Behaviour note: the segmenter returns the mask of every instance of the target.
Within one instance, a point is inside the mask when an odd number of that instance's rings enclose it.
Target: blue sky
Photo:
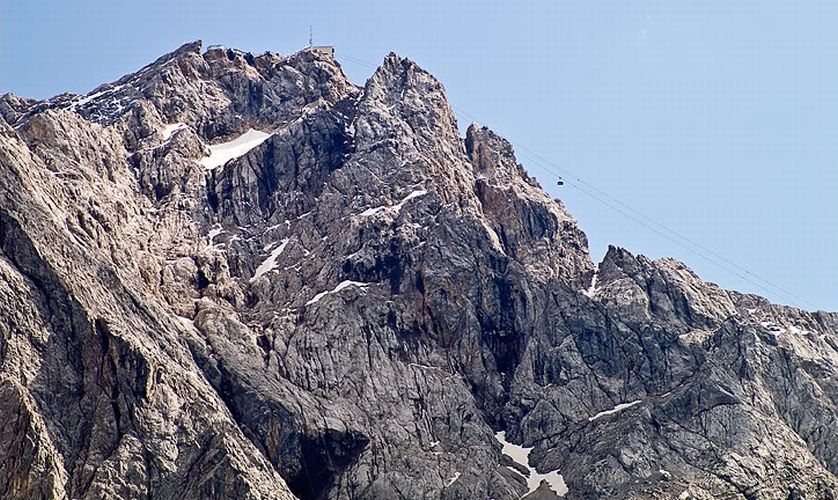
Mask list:
[[[136,69],[185,42],[197,39],[253,51],[291,52],[307,44],[309,24],[314,25],[316,43],[333,44],[349,77],[362,84],[373,70],[356,60],[378,63],[391,50],[415,60],[442,80],[464,126],[474,118],[513,140],[527,169],[553,194],[563,199],[589,236],[594,260],[601,259],[609,242],[652,257],[672,256],[685,262],[705,278],[726,287],[761,294],[781,303],[838,311],[838,31],[838,1],[816,1],[541,1],[519,2],[427,0],[420,2],[364,1],[285,2],[272,0],[206,1],[27,0],[2,2],[0,17],[0,91],[42,98],[65,91],[84,92]],[[588,195],[585,191],[643,222],[647,228]],[[683,236],[713,252],[691,251]],[[554,184],[558,174],[572,181],[560,189]],[[678,230],[677,237],[655,224]],[[764,284],[760,276],[784,290]],[[558,170],[571,171],[581,182]]]

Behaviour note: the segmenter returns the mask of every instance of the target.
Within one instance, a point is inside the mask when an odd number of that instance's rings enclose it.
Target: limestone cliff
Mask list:
[[[472,125],[462,138],[440,82],[409,60],[390,53],[362,88],[350,82],[330,55],[309,50],[288,56],[203,47],[196,41],[84,96],[65,94],[43,102],[4,95],[0,103],[0,421],[0,498],[306,498],[591,498],[834,498],[838,489],[838,315],[783,307],[704,282],[684,265],[671,259],[653,261],[613,246],[598,267],[589,258],[586,237],[560,202],[551,199],[517,162],[511,144],[485,127]]]

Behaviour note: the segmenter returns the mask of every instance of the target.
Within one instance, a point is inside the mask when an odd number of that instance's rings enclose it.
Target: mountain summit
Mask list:
[[[13,499],[180,498],[228,499],[603,498],[835,498],[838,490],[838,315],[777,306],[759,297],[720,289],[671,258],[654,261],[612,246],[598,267],[589,258],[586,237],[560,201],[551,199],[517,162],[511,144],[486,127],[471,125],[463,139],[441,83],[410,60],[390,53],[362,88],[350,82],[326,51],[257,55],[193,42],[86,96],[63,94],[44,102],[7,95],[0,98],[0,428],[0,497]]]

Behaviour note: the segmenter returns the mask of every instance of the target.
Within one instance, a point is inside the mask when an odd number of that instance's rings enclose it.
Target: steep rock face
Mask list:
[[[390,53],[362,88],[348,82],[336,61],[318,51],[254,55],[195,42],[85,96],[62,95],[42,103],[6,95],[0,101],[0,397],[0,486],[8,498],[477,498],[552,498],[568,487],[567,498],[831,498],[838,485],[835,441],[838,316],[772,305],[762,298],[719,289],[671,258],[654,261],[613,247],[596,269],[590,260],[585,236],[559,201],[551,199],[517,162],[511,144],[485,127],[471,125],[462,139],[442,85],[414,63]],[[220,150],[230,155],[221,165],[205,161]]]
[[[180,496],[227,498],[233,496],[263,498],[283,496],[284,482],[240,431],[206,380],[197,376],[193,361],[178,339],[181,328],[152,301],[145,300],[120,277],[121,270],[103,258],[104,251],[88,244],[97,234],[76,235],[63,224],[76,218],[52,198],[44,198],[50,171],[16,139],[6,134],[0,147],[2,204],[0,208],[0,240],[3,290],[2,313],[4,320],[2,379],[9,396],[2,419],[34,437],[37,449],[25,449],[23,456],[5,447],[3,463],[12,465],[33,454],[33,463],[1,469],[8,498],[55,497],[84,498],[154,496],[173,498]]]
[[[511,144],[487,128],[473,125],[467,129],[465,144],[471,162],[477,175],[475,189],[480,200],[483,211],[489,223],[499,238],[504,251],[517,261],[522,263],[535,279],[546,281],[560,279],[578,287],[586,283],[590,277],[587,272],[590,267],[587,251],[587,239],[559,201],[550,199],[535,180],[529,177],[521,165],[517,164]]]

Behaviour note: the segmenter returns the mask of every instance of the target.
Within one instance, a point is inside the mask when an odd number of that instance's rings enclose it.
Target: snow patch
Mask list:
[[[172,124],[166,124],[160,132],[163,141],[166,142],[170,140],[174,133],[180,130],[187,128],[187,125],[184,123],[174,123]]]
[[[370,285],[369,283],[365,283],[347,280],[345,280],[339,284],[333,289],[331,291],[321,292],[316,295],[304,305],[308,306],[316,303],[320,300],[327,295],[339,292],[339,291],[350,286],[356,286],[363,289]]]
[[[796,335],[807,335],[812,334],[815,332],[811,332],[805,329],[800,328],[796,326],[790,326],[789,328],[789,332]]]
[[[415,190],[409,194],[404,198],[403,198],[401,202],[392,208],[397,209],[397,211],[401,209],[406,202],[412,199],[423,196],[427,194],[427,190]]]
[[[286,227],[290,227],[290,220],[286,220],[282,223],[273,225],[268,227],[264,229],[263,234],[267,233],[268,232],[279,228],[285,225]]]
[[[109,90],[105,90],[99,92],[91,93],[77,101],[73,106],[75,108],[82,107],[92,101],[100,97],[109,93]]]
[[[363,211],[359,215],[363,217],[366,217],[374,215],[379,212],[387,209],[388,207],[384,206],[380,206],[380,207],[371,208]]]
[[[487,222],[482,222],[483,225],[488,235],[494,249],[500,253],[506,255],[501,241],[497,233]],[[418,224],[414,224],[414,227],[421,228]]]
[[[586,290],[581,293],[590,298],[594,298],[596,290],[598,278],[598,271],[594,273],[590,287]]]
[[[785,330],[773,322],[771,321],[763,321],[759,323],[762,327],[767,329],[772,332],[778,333],[780,332],[784,332]]]
[[[449,487],[460,478],[461,474],[460,472],[456,472],[453,477],[449,479],[446,483],[446,487]]]
[[[557,470],[545,473],[538,473],[535,468],[529,466],[529,455],[533,448],[531,447],[527,448],[509,443],[506,439],[505,431],[501,431],[495,434],[495,438],[502,444],[502,453],[510,457],[514,461],[527,469],[529,474],[526,476],[528,491],[524,496],[528,495],[533,492],[538,488],[542,481],[545,481],[550,489],[560,496],[564,496],[568,489],[562,477]],[[516,469],[509,468],[512,470],[517,471]]]
[[[75,110],[99,98],[100,97],[114,93],[121,89],[125,87],[125,84],[121,84],[113,87],[102,90],[97,92],[93,92],[83,97],[77,101],[72,105],[72,109]]]
[[[213,169],[222,166],[231,160],[242,156],[268,139],[273,134],[251,129],[234,139],[224,143],[209,145],[210,155],[199,160],[199,163],[208,169]]]
[[[197,328],[194,324],[194,321],[188,318],[180,316],[177,316],[178,320],[188,329],[194,332],[198,332]]]
[[[383,211],[392,211],[398,214],[405,204],[412,199],[423,196],[427,194],[427,190],[415,190],[406,196],[397,204],[391,207],[383,206],[372,208],[365,210],[358,215],[365,217],[371,216]]]
[[[288,239],[283,239],[280,243],[270,254],[257,268],[252,278],[250,278],[250,282],[253,282],[265,274],[277,268],[278,266],[276,261],[285,249],[289,241]]]
[[[216,225],[210,229],[207,235],[208,241],[209,246],[213,248],[214,251],[219,252],[223,251],[224,247],[223,243],[216,244],[214,240],[222,234],[226,232],[221,225]],[[235,236],[229,241],[232,242],[239,237]]]
[[[221,234],[225,232],[224,231],[220,225],[214,227],[210,229],[207,236],[209,240],[210,243],[213,243],[214,239]]]
[[[613,409],[600,412],[592,417],[588,418],[588,421],[594,421],[602,417],[614,414],[639,404],[643,401],[641,400],[637,400],[629,403],[624,403],[616,405]]]

